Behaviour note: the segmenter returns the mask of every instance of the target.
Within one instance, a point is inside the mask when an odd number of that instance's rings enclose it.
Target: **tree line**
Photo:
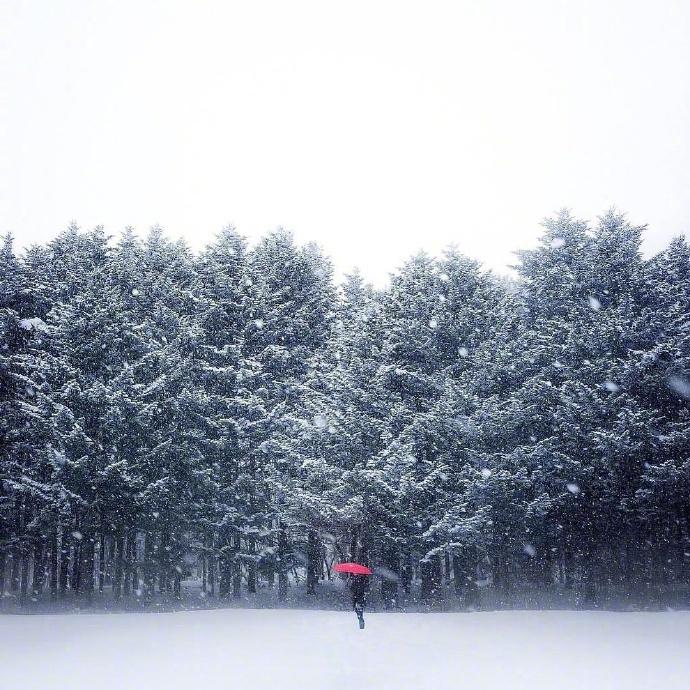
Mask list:
[[[116,600],[181,594],[181,582],[193,571],[205,596],[238,598],[271,587],[280,603],[297,583],[316,596],[334,560],[355,560],[379,569],[375,594],[382,603],[455,601],[476,608],[490,591],[499,605],[509,605],[516,591],[569,592],[581,605],[606,605],[619,596],[668,603],[688,594],[690,562],[690,249],[681,236],[649,260],[640,251],[643,231],[612,210],[591,226],[564,211],[547,221],[537,248],[517,253],[514,281],[497,277],[451,248],[438,258],[418,253],[394,273],[385,289],[374,289],[355,271],[336,286],[330,261],[314,244],[300,246],[283,229],[267,234],[253,248],[232,228],[225,229],[198,255],[154,227],[142,241],[130,228],[115,240],[99,228],[84,232],[74,225],[51,241],[17,253],[7,235],[0,251],[0,594],[13,601],[72,598],[88,603],[97,591]]]

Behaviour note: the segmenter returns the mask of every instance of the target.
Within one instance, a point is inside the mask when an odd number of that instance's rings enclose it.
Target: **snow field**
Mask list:
[[[690,612],[632,613],[529,611],[459,614],[369,613],[366,630],[360,631],[352,612],[224,609],[157,614],[9,615],[0,617],[0,689],[5,690],[170,690],[210,689],[275,690],[450,690],[687,690],[690,686]]]

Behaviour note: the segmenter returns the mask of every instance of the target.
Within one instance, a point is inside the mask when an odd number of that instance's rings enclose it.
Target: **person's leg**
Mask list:
[[[365,624],[364,621],[363,613],[364,609],[362,605],[358,603],[355,607],[355,611],[358,618],[359,624],[360,629],[363,629]]]

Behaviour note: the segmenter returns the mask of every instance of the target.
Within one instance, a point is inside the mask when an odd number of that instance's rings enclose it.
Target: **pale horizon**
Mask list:
[[[690,4],[681,2],[544,2],[428,3],[423,9],[396,3],[350,3],[345,10],[313,2],[237,4],[205,1],[4,3],[0,12],[0,233],[12,232],[19,247],[49,240],[75,220],[83,229],[101,225],[114,236],[130,225],[141,235],[158,223],[171,238],[182,237],[197,251],[229,224],[252,241],[281,225],[294,232],[297,242],[315,241],[331,257],[340,276],[357,266],[367,279],[378,285],[418,249],[436,255],[449,244],[498,273],[506,273],[516,250],[534,246],[544,219],[564,207],[592,223],[611,206],[625,213],[632,224],[648,226],[643,247],[647,256],[662,250],[674,235],[687,234],[690,204]]]

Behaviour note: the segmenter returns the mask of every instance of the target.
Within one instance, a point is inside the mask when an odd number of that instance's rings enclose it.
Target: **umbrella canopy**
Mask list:
[[[347,573],[359,575],[371,575],[373,574],[372,570],[365,566],[357,563],[349,562],[344,563],[335,564],[334,569],[335,571],[341,573]]]

